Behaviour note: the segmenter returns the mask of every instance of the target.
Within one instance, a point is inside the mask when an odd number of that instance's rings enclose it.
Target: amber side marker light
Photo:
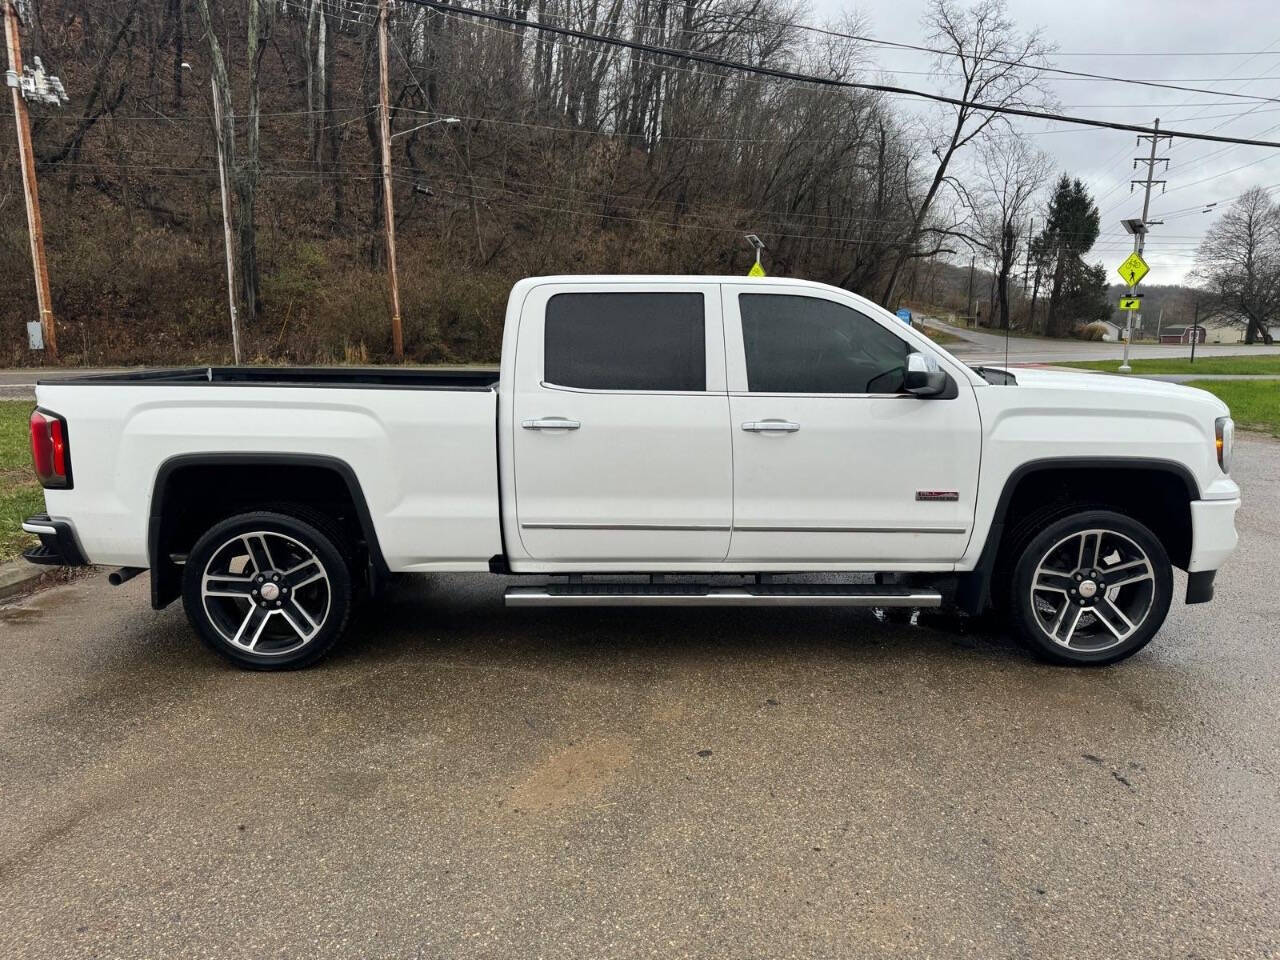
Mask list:
[[[1219,417],[1215,422],[1215,442],[1217,459],[1221,469],[1225,473],[1229,473],[1232,459],[1234,435],[1234,421],[1229,417]]]

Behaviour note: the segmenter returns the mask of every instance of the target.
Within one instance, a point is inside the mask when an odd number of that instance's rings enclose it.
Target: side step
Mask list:
[[[872,584],[818,584],[774,583],[721,586],[693,583],[557,583],[528,587],[509,587],[504,594],[507,607],[562,606],[829,606],[929,608],[941,606],[942,596],[936,590]]]

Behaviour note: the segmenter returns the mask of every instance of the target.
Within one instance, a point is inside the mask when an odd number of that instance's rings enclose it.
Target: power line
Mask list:
[[[647,139],[649,134],[610,129],[568,126],[563,124],[551,124],[423,110],[400,106],[394,112],[441,118],[451,116],[465,121],[502,126],[508,126],[622,139]],[[663,141],[730,144],[784,143],[788,144],[845,143],[856,142],[864,137],[828,137],[805,138],[778,137],[709,136],[705,137],[664,134],[658,138]],[[1021,131],[992,135],[999,139],[1019,139],[1026,136],[1041,136],[1080,132],[1070,127],[1064,129]],[[898,132],[894,138],[899,141],[933,143],[938,139],[930,135],[913,136]],[[1230,114],[1231,118],[1245,114]]]
[[[1074,79],[1119,83],[1188,92],[1280,103],[1280,99],[1187,86],[1176,82],[1123,77],[1066,69],[1043,64],[1026,63],[993,56],[974,56],[972,60],[1027,69]],[[746,14],[730,14],[736,22],[751,22],[786,30],[796,30],[870,45],[942,56],[957,57],[962,55],[953,50],[884,39],[796,22],[782,22]],[[626,25],[638,31],[665,30],[669,35],[686,36],[720,36],[722,31],[684,28],[676,25],[645,23],[629,20]],[[477,16],[488,15],[468,8],[423,0],[405,0],[410,3]],[[523,26],[550,27],[545,20],[571,22],[570,16],[544,13],[538,21],[513,21]],[[612,20],[589,19],[575,21],[582,24],[610,27],[619,25]],[[1207,78],[1191,82],[1225,82],[1234,78]],[[888,68],[880,68],[889,73],[917,73],[913,71],[899,71]],[[918,75],[939,75],[931,70]],[[554,29],[571,30],[568,26]],[[1269,76],[1255,79],[1276,79]],[[593,39],[604,39],[597,34]]]
[[[1173,84],[1199,82],[1224,83],[1236,80],[1252,81],[1267,80],[1280,80],[1280,76],[1180,78],[1163,81],[1152,81],[1135,78],[1125,78],[1088,74],[1065,76],[1063,80],[1078,80],[1094,82],[1113,82],[1129,84],[1157,86],[1180,91],[1189,89]],[[876,68],[881,72],[904,75],[924,76],[965,77],[963,73],[940,71],[897,69],[877,64]],[[1016,64],[1040,72],[1055,72],[1054,68],[1029,64]],[[1231,95],[1221,91],[1197,90],[1193,91],[1220,95]],[[1253,99],[1259,99],[1265,101],[1272,98],[1256,97],[1252,95],[1241,95]],[[931,52],[950,55],[958,55],[940,50]],[[978,58],[984,60],[989,58]]]
[[[497,13],[450,5],[440,0],[405,0],[409,3],[428,7],[453,15],[463,15],[649,53],[772,78],[846,89],[856,89],[914,97],[984,112],[1024,117],[1145,134],[1155,133],[1152,129],[1142,126],[966,100],[935,93],[890,85],[876,84],[803,74],[769,67],[757,66],[691,51],[684,51],[622,38],[603,36],[570,28],[541,23]],[[1280,147],[1280,142],[1255,140],[1183,131],[1166,131],[1162,136],[1253,146]]]
[[[1236,69],[1242,69],[1254,60],[1275,48],[1280,39],[1272,41],[1265,51],[1249,54],[1243,62]],[[1203,114],[1203,105],[1192,105],[1189,99],[1177,108],[1178,109],[1188,106],[1196,106],[1200,112],[1190,117],[1179,119],[1188,120],[1200,119]],[[1100,205],[1102,200],[1123,186],[1123,181],[1117,181],[1113,186],[1097,198],[1096,202]],[[1108,214],[1125,202],[1123,198],[1103,213]],[[1110,166],[1118,156],[1123,154],[1123,150],[1107,162],[1106,166]],[[1247,85],[1247,81],[1239,84],[1236,89],[1237,92]],[[1216,124],[1209,132],[1217,129],[1223,124]],[[1175,146],[1171,141],[1170,147]]]
[[[1255,57],[1267,53],[1270,49],[1259,51],[1134,51],[1109,50],[1089,51],[1053,51],[1054,56],[1083,57]],[[755,22],[777,27],[815,32],[857,40],[858,36],[796,22],[781,22],[744,14],[730,13],[739,21]],[[370,23],[376,14],[377,5],[366,0],[346,0],[340,5],[352,8],[362,8],[370,13]],[[676,33],[692,35],[713,34],[711,30],[695,30],[667,24],[668,29]],[[307,7],[292,0],[280,0],[285,4],[306,11]],[[569,20],[568,15],[559,15],[544,13],[543,18]],[[332,0],[321,0],[322,4],[332,7],[339,6]],[[864,41],[907,46],[893,41]],[[605,20],[589,19],[585,23],[610,23]],[[629,26],[648,26],[631,20]],[[358,20],[346,20],[350,23],[363,24]],[[950,55],[951,51],[942,51]]]
[[[1172,52],[1130,51],[1054,52],[1054,56],[1105,57],[1222,57],[1255,56],[1266,54],[1268,50],[1261,51],[1176,51]]]
[[[1182,163],[1195,162],[1202,162],[1212,157],[1217,156],[1230,149],[1229,147],[1221,147],[1197,158],[1193,156],[1190,161],[1183,159]],[[1212,132],[1241,118],[1226,118],[1217,123],[1206,132]],[[1242,82],[1236,87],[1237,92],[1242,89],[1253,80],[1242,78]],[[1258,104],[1240,116],[1247,116],[1253,114],[1261,104]],[[1279,125],[1274,125],[1262,131],[1259,135],[1269,133]],[[1201,110],[1193,119],[1203,119],[1203,110]],[[1241,67],[1257,58],[1256,56],[1250,56]],[[1280,41],[1273,41],[1272,46],[1274,47],[1276,43]],[[1276,62],[1280,66],[1280,59]]]
[[[562,203],[583,204],[593,198],[607,200],[612,208],[636,212],[670,216],[676,211],[652,211],[653,203],[677,203],[673,201],[647,201],[622,194],[590,190],[571,185],[449,172],[441,174],[439,179],[468,184],[478,180],[484,189],[510,196],[528,195]],[[899,226],[907,224],[909,220],[810,213],[708,204],[691,208],[684,223],[690,226],[706,226],[696,222],[703,218],[748,217],[753,218],[768,217],[785,227],[806,229],[823,228],[823,223],[787,224],[787,220],[820,220],[830,227],[853,224]],[[205,179],[213,177],[212,172],[203,167],[186,167],[176,164],[141,164],[84,161],[66,165],[68,174],[83,169],[145,170],[150,174]],[[264,166],[260,173],[265,177],[286,180],[331,179],[335,171],[318,171],[302,165],[296,167]],[[352,161],[345,164],[341,174],[348,179],[364,181],[379,179],[377,163]],[[901,233],[874,231],[857,238],[862,243],[893,243],[901,240]],[[1103,251],[1119,242],[1119,238],[1102,235],[1092,249]],[[1162,249],[1192,251],[1195,244],[1162,244]],[[838,237],[777,233],[778,236],[792,236],[804,239],[842,239]],[[394,180],[416,186],[419,182],[402,174],[394,174]],[[667,223],[651,216],[627,218],[638,222]],[[601,216],[599,209],[578,209],[585,216]],[[1194,235],[1164,235],[1169,239],[1192,239]],[[352,171],[349,167],[366,168],[368,172]],[[432,185],[437,186],[438,180],[433,178]]]
[[[484,194],[471,190],[463,192],[433,183],[440,193],[468,201],[472,199],[484,204],[495,203],[592,219],[663,227],[675,230],[690,230],[737,236],[739,228],[692,221],[676,221],[660,219],[650,216],[624,216],[581,207],[581,202],[545,193],[520,194],[500,186],[483,188],[497,193]],[[896,239],[885,237],[847,237],[790,232],[785,228],[759,230],[760,234],[773,238],[818,241],[843,245],[892,245]],[[131,169],[146,169],[149,176],[174,176],[186,179],[213,179],[215,172],[202,168],[153,167],[145,165],[106,165]],[[294,180],[330,179],[334,172],[307,170],[283,171],[265,169],[260,173],[264,178],[287,181]],[[1166,256],[1162,245],[1162,258],[1171,262],[1191,263],[1194,259],[1189,248],[1180,254],[1175,247],[1166,248],[1171,252]],[[380,179],[380,174],[360,174],[343,171],[349,180],[372,181]],[[414,179],[393,173],[393,180],[408,185],[417,185]],[[449,175],[443,178],[458,185],[468,186],[461,175]],[[550,201],[553,205],[538,203],[539,199]],[[91,169],[93,164],[86,163],[80,165]],[[802,230],[807,225],[795,225]]]
[[[1113,109],[1162,108],[1167,106],[1166,102],[1152,103],[1139,103],[1128,101],[1121,103],[1090,103],[1061,105],[1060,109]],[[697,70],[653,59],[646,59],[633,56],[631,63],[644,65],[657,69],[675,71],[691,75],[698,75]],[[936,97],[941,95],[909,91],[905,93],[883,93],[884,97],[895,100],[909,100],[919,96]],[[492,24],[480,24],[479,28],[489,30],[518,38],[520,32]],[[1232,105],[1235,101],[1202,101],[1198,103],[1187,102],[1184,106],[1204,107]],[[446,5],[445,9],[431,11],[450,20],[461,20],[452,14],[458,9]],[[572,46],[564,39],[551,39],[546,41],[554,46],[565,47],[572,50]],[[1099,120],[1097,126],[1101,129],[1112,129],[1116,126]],[[1029,131],[1034,135],[1068,132],[1069,131]],[[824,83],[825,78],[802,78]],[[768,81],[751,78],[751,82],[764,83]],[[683,51],[673,50],[671,55],[680,55]],[[545,19],[569,19],[552,17],[548,15]],[[1229,118],[1244,114],[1228,114]],[[607,43],[610,38],[599,37]],[[405,0],[412,4],[416,0]],[[281,0],[287,4],[290,0]],[[536,28],[538,24],[530,24]],[[1028,69],[1035,69],[1029,65]],[[1270,101],[1259,101],[1265,103]]]
[[[1224,177],[1263,162],[1274,160],[1279,154],[1269,154],[1221,172],[1209,175],[1196,180],[1181,184],[1161,193],[1179,191]],[[1225,152],[1230,148],[1221,148],[1203,156],[1190,158],[1182,161],[1183,164],[1192,163],[1201,163]],[[1127,202],[1128,196],[1115,203],[1104,212],[1103,216],[1107,215]],[[1280,123],[1268,128],[1265,132],[1280,128]]]
[[[1206,203],[1199,203],[1182,208],[1178,208],[1166,214],[1165,219],[1181,219],[1189,216],[1198,215],[1206,212]],[[1214,206],[1230,203],[1241,198],[1245,193],[1241,193],[1212,202]],[[1269,193],[1280,188],[1280,182],[1268,186],[1257,188]]]

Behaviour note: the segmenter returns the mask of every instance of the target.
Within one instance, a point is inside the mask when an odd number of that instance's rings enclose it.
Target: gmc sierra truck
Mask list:
[[[956,607],[973,615],[997,611],[1032,649],[1052,661],[1076,665],[1114,663],[1143,647],[1163,624],[1174,592],[1173,566],[1187,571],[1186,603],[1209,601],[1215,572],[1235,547],[1239,489],[1229,476],[1234,428],[1226,405],[1206,392],[1148,380],[1041,371],[971,368],[877,305],[841,289],[796,280],[698,277],[549,277],[521,280],[509,296],[500,370],[444,372],[409,369],[205,368],[75,377],[40,382],[31,425],[34,460],[48,511],[22,524],[42,542],[26,554],[34,563],[113,565],[113,584],[149,569],[153,607],[180,599],[195,630],[212,649],[245,668],[294,668],[316,661],[343,633],[357,598],[377,593],[393,573],[467,572],[518,575],[505,594],[507,605],[840,605],[888,608]]]

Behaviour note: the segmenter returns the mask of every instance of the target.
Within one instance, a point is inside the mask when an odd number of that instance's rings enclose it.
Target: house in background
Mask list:
[[[1117,342],[1123,339],[1124,328],[1117,324],[1110,321],[1094,321],[1107,329],[1101,340],[1108,342]]]
[[[1162,328],[1159,339],[1160,344],[1183,344],[1190,345],[1192,341],[1192,326],[1170,326]],[[1196,343],[1205,344],[1207,332],[1204,325],[1194,326],[1196,334]]]
[[[1203,325],[1206,330],[1206,339],[1202,339],[1200,343],[1221,344],[1232,344],[1243,343],[1245,339],[1246,322],[1243,317],[1229,316],[1219,316],[1205,320]],[[1280,326],[1272,325],[1269,329],[1273,339],[1280,339]]]

